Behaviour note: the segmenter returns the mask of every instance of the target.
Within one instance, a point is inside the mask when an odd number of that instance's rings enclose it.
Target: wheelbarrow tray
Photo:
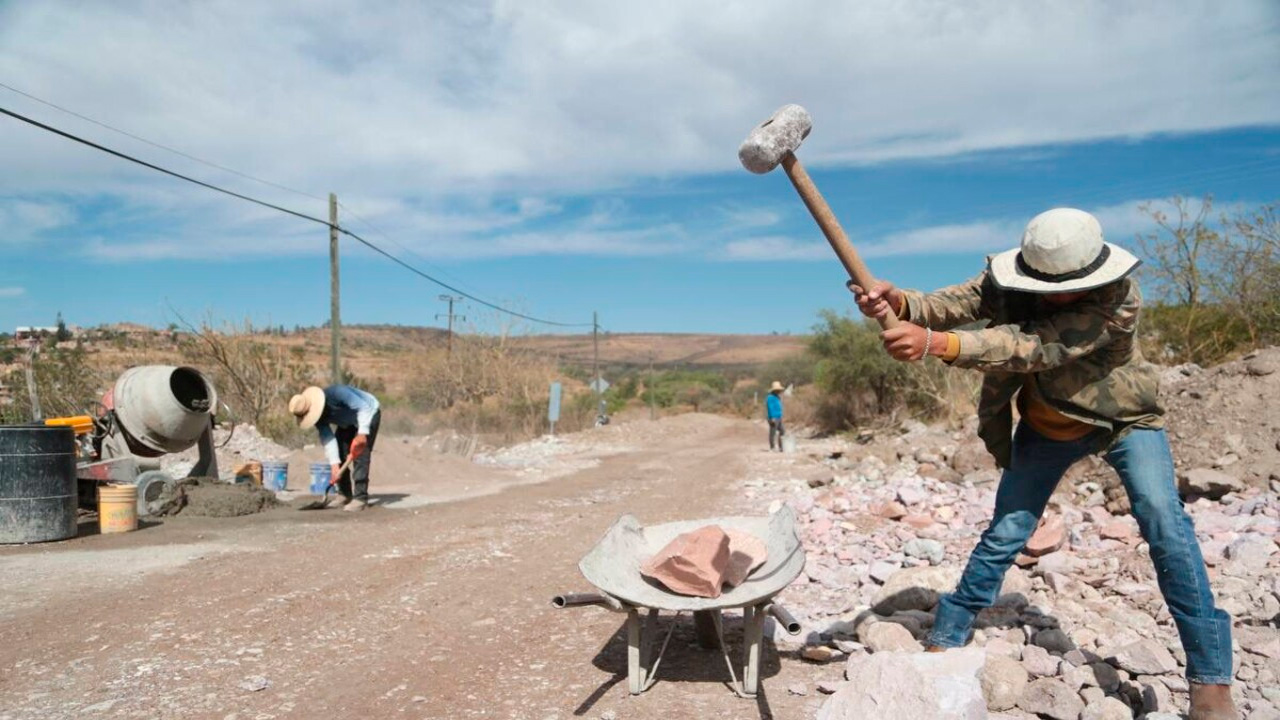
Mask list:
[[[786,506],[768,517],[734,516],[675,522],[644,527],[630,514],[621,516],[580,562],[579,568],[585,578],[607,595],[633,606],[673,611],[701,611],[755,606],[779,593],[801,573],[805,564],[805,556],[796,529],[794,512]],[[700,598],[673,593],[654,580],[644,577],[640,571],[641,565],[679,535],[708,525],[718,525],[723,528],[743,531],[763,540],[768,552],[767,560],[741,584],[726,591],[717,598]]]

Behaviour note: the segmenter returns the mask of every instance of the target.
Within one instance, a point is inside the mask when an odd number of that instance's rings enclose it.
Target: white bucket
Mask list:
[[[796,442],[794,437],[790,434],[781,436],[781,445],[783,453],[792,453],[796,451]]]

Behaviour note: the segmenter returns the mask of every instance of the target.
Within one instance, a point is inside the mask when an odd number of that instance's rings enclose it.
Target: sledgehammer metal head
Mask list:
[[[773,170],[787,154],[796,151],[812,129],[812,120],[810,115],[801,105],[789,104],[780,108],[767,120],[752,130],[740,147],[739,154],[740,161],[745,168],[753,173],[764,174]]]
[[[843,231],[835,215],[806,172],[795,153],[812,128],[811,116],[802,106],[790,104],[780,108],[769,119],[752,130],[740,147],[739,158],[744,167],[753,173],[765,174],[780,164],[852,279],[863,288],[873,287],[874,279]],[[895,327],[901,322],[895,315],[879,318],[881,325],[887,329]]]

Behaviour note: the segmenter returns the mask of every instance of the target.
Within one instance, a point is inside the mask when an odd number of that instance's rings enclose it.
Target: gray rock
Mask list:
[[[1077,690],[1087,687],[1099,687],[1106,693],[1114,693],[1120,685],[1120,678],[1116,669],[1103,662],[1097,662],[1077,667],[1073,667],[1064,673],[1063,680],[1071,688]]]
[[[998,711],[1008,710],[1015,707],[1028,683],[1028,674],[1019,662],[1006,656],[988,654],[986,662],[979,676],[983,694],[989,710]]]
[[[961,571],[959,567],[920,567],[904,569],[896,573],[877,591],[872,603],[873,610],[879,615],[891,615],[896,612],[907,610],[930,610],[937,604],[940,594],[951,591],[956,585]]]
[[[1257,377],[1261,377],[1273,374],[1280,368],[1280,363],[1277,363],[1273,358],[1257,357],[1248,361],[1245,368],[1248,374]]]
[[[1219,498],[1231,492],[1237,492],[1243,489],[1243,483],[1235,477],[1219,471],[1208,468],[1195,468],[1179,476],[1179,490],[1184,494],[1200,495],[1214,499]]]
[[[978,675],[984,663],[984,652],[976,647],[939,653],[878,653],[852,659],[847,670],[848,682],[826,701],[817,714],[817,720],[872,720],[906,718],[941,720],[983,720],[988,714]]]
[[[1113,656],[1106,659],[1111,663],[1135,675],[1158,675],[1175,672],[1178,668],[1177,661],[1162,644],[1153,640],[1141,640],[1124,646],[1115,651]]]
[[[908,556],[927,560],[932,565],[939,565],[945,558],[945,546],[936,540],[916,538],[904,543],[903,552]]]
[[[1054,679],[1044,678],[1032,681],[1023,693],[1018,705],[1023,710],[1056,720],[1077,720],[1085,707],[1079,696],[1062,682]]]
[[[1103,697],[1101,700],[1087,704],[1079,720],[1132,720],[1133,714],[1127,704],[1113,697]]]
[[[1033,644],[1043,648],[1054,654],[1064,654],[1075,649],[1075,645],[1066,633],[1060,629],[1053,628],[1042,630],[1036,634],[1033,640]]]
[[[897,623],[889,622],[877,622],[862,626],[859,630],[859,641],[874,653],[897,651],[919,652],[924,649],[908,629]]]
[[[808,693],[808,688],[806,684],[802,683],[794,683],[788,686],[788,690],[789,694],[799,696],[806,696]]]

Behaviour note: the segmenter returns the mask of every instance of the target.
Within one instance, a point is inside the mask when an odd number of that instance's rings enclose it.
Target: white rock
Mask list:
[[[1081,715],[1080,720],[1132,720],[1133,714],[1127,704],[1113,697],[1104,697],[1100,701],[1088,704]]]
[[[874,653],[893,651],[905,651],[918,652],[924,649],[908,629],[897,623],[891,622],[877,622],[860,627],[859,640]]]
[[[1175,672],[1178,668],[1177,661],[1163,645],[1153,640],[1142,640],[1124,646],[1115,651],[1107,660],[1113,664],[1135,675],[1158,675]]]
[[[874,611],[885,616],[901,610],[929,610],[936,605],[940,594],[951,591],[957,583],[961,570],[957,567],[921,567],[904,569],[893,575],[876,593],[872,604]]]
[[[1052,677],[1058,673],[1060,663],[1059,659],[1049,654],[1047,650],[1038,646],[1030,645],[1023,648],[1021,661],[1024,667],[1033,677]]]
[[[818,713],[817,720],[900,720],[904,718],[939,720],[984,720],[988,714],[978,675],[984,663],[984,652],[976,647],[939,653],[878,653],[851,660],[847,671],[848,683],[826,701]]]
[[[1028,682],[1028,673],[1019,662],[1006,656],[988,654],[985,664],[979,676],[981,686],[988,709],[996,711],[1008,710],[1015,707]]]

